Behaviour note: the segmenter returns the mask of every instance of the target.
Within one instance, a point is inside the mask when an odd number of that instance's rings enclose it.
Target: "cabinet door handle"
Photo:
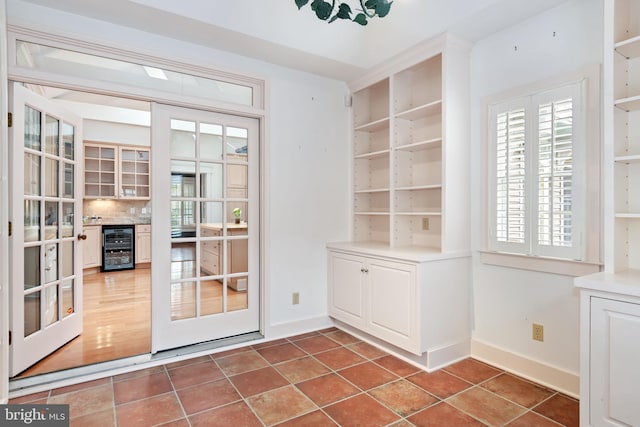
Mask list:
[[[84,234],[78,234],[77,239],[80,240],[86,240],[87,238],[88,237]]]
[[[361,272],[364,273],[368,273],[369,270],[363,267],[362,269],[361,267]]]

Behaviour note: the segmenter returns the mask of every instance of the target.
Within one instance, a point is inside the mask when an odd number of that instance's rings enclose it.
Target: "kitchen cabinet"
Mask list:
[[[221,238],[223,235],[223,229],[222,224],[203,224],[201,230],[201,235],[204,239],[201,242],[201,257],[200,264],[201,270],[207,274],[215,276],[224,274],[243,273],[248,272],[248,265],[247,261],[248,253],[248,239],[232,239],[226,240],[227,251],[224,255],[223,251],[224,240],[220,239],[211,240],[206,238]],[[227,236],[247,236],[247,223],[238,224],[232,223],[227,223]],[[229,287],[237,291],[246,291],[246,280],[235,278],[228,278],[227,283]],[[224,259],[225,255],[227,257],[227,266],[226,271],[223,271]]]
[[[576,285],[581,288],[581,339],[580,426],[640,426],[640,408],[637,404],[637,386],[640,382],[640,370],[637,365],[640,358],[640,272],[627,271],[620,274],[600,273],[576,279]]]
[[[120,185],[120,198],[129,199],[150,199],[150,149],[138,148],[120,147],[120,167],[119,171]]]
[[[86,235],[86,239],[82,241],[83,248],[82,252],[83,256],[83,268],[101,267],[102,263],[102,229],[101,225],[85,225],[83,228],[83,234]]]
[[[117,186],[116,177],[117,172],[116,165],[117,151],[115,146],[107,146],[85,142],[84,147],[84,198],[116,198],[117,194],[116,190]]]
[[[84,197],[88,199],[96,198],[105,199],[125,199],[146,200],[150,199],[150,149],[142,147],[131,147],[112,144],[90,142],[84,141]]]
[[[151,226],[144,224],[137,224],[136,227],[135,259],[135,264],[147,263],[151,263]]]
[[[416,355],[428,354],[428,369],[441,366],[467,354],[470,338],[468,308],[469,301],[468,292],[469,257],[438,257],[426,259],[404,255],[401,259],[385,256],[382,247],[379,254],[362,255],[358,247],[348,244],[330,244],[328,252],[329,301],[328,306],[329,315],[339,321]],[[455,309],[455,316],[450,315]]]
[[[240,207],[246,219],[246,203],[245,201],[248,197],[248,166],[246,154],[231,154],[227,153],[226,176],[226,197],[229,199],[239,199],[244,201],[237,201],[227,204],[227,219],[234,218],[233,211],[236,207]]]

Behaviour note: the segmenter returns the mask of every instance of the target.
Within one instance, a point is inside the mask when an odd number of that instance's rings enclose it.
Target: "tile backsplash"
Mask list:
[[[146,223],[150,222],[151,214],[151,202],[147,200],[123,200],[119,199],[115,200],[107,199],[85,199],[83,202],[83,216],[88,218],[95,217],[102,217],[102,223],[130,222],[137,223]]]

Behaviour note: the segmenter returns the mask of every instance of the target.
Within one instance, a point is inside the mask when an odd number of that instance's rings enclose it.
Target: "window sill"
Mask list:
[[[542,272],[575,277],[583,276],[601,271],[601,264],[597,263],[531,256],[518,254],[484,251],[480,251],[480,259],[482,263],[486,264],[518,269]]]

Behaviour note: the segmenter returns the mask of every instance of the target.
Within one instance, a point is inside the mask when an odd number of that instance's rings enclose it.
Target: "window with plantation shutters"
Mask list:
[[[526,231],[525,204],[525,114],[524,107],[497,114],[496,143],[496,239],[501,242],[524,243]]]
[[[580,82],[489,106],[490,185],[489,240],[488,246],[490,250],[527,255],[554,257],[576,260],[581,258],[583,253],[582,240],[584,232],[585,198],[584,172],[585,166],[585,137],[582,103],[582,84]]]

